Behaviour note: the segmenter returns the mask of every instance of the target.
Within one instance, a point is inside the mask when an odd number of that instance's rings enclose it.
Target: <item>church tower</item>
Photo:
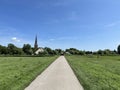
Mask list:
[[[36,34],[34,46],[34,50],[37,50],[38,48],[37,37],[37,36]]]

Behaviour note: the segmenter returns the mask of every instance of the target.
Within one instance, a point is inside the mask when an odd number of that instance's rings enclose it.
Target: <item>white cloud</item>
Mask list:
[[[120,21],[118,21],[105,25],[105,27],[113,27],[119,24],[120,22]]]
[[[116,25],[116,23],[112,23],[104,26],[108,27],[112,27]]]
[[[20,42],[20,40],[15,37],[13,37],[10,39],[14,42]]]

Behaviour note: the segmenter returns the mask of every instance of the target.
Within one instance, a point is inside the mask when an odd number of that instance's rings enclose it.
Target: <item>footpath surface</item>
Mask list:
[[[56,60],[41,74],[27,87],[26,86],[25,90],[84,90],[82,86],[80,84],[78,80],[72,70],[65,58],[64,56],[61,56]]]

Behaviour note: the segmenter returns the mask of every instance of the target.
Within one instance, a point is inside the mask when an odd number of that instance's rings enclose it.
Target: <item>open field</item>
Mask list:
[[[75,73],[78,78],[83,86],[85,90],[120,90],[120,56],[102,56],[99,58],[98,58],[95,56],[66,56],[67,59]]]
[[[47,67],[48,67],[48,65],[52,63],[57,57],[0,57],[0,90],[23,90],[31,81]]]

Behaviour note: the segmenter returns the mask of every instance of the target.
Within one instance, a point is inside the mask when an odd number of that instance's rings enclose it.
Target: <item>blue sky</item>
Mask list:
[[[100,49],[109,49],[113,50],[117,48],[117,47],[120,43],[120,0],[0,0],[0,44],[3,45],[7,45],[8,43],[12,43],[19,47],[22,47],[24,43],[30,43],[33,47],[34,43],[35,36],[36,34],[38,35],[38,39],[39,47],[49,47],[54,48],[52,49],[59,48],[64,49],[72,47],[75,48],[82,50],[92,50],[92,51]]]

